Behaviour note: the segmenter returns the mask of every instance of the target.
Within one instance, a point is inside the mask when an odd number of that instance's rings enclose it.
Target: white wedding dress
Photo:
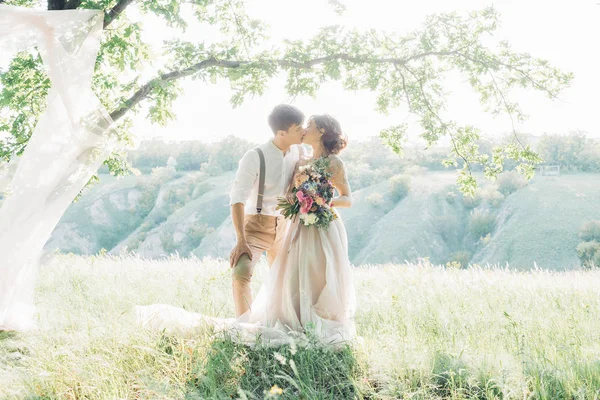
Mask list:
[[[163,304],[136,307],[137,318],[145,326],[160,330],[179,331],[189,331],[199,327],[209,325],[230,334],[233,340],[251,346],[258,344],[270,346],[286,344],[292,341],[302,344],[316,343],[334,347],[343,346],[355,337],[354,317],[356,302],[351,268],[348,257],[347,235],[342,219],[338,218],[332,222],[328,229],[304,226],[296,222],[289,227],[280,253],[269,270],[266,278],[248,312],[238,318],[224,319],[214,318]]]

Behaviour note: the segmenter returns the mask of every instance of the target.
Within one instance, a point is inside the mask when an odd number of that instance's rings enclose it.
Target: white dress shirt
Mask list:
[[[277,198],[283,196],[291,180],[294,169],[299,157],[299,145],[294,145],[284,154],[273,142],[270,141],[258,147],[263,151],[265,160],[265,187],[261,215],[280,216],[280,212],[276,209],[278,202]],[[259,154],[253,149],[246,152],[240,161],[235,180],[230,193],[230,205],[241,203],[245,205],[245,211],[247,215],[257,213],[257,202],[260,165]]]

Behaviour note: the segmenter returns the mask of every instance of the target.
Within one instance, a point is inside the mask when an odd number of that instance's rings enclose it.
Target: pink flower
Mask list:
[[[298,191],[296,194],[297,199],[300,201],[301,207],[300,212],[303,214],[307,214],[310,210],[313,204],[313,200],[312,197],[305,195],[303,191]]]
[[[306,197],[304,193],[305,192],[300,191],[299,190],[296,194],[297,199],[301,202],[303,202],[303,201]]]
[[[310,197],[305,197],[303,202],[301,203],[301,207],[300,212],[304,214],[307,214],[310,210],[313,204],[313,199]]]

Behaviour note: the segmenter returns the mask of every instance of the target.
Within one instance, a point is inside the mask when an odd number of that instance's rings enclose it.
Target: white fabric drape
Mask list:
[[[111,129],[113,122],[91,89],[91,82],[102,33],[103,12],[94,10],[44,11],[0,5],[0,61],[5,61],[19,51],[37,48],[44,62],[51,85],[47,98],[47,107],[40,119],[15,170],[9,186],[3,190],[8,195],[0,207],[0,330],[26,330],[36,327],[33,300],[36,272],[43,247],[68,206],[117,144]]]

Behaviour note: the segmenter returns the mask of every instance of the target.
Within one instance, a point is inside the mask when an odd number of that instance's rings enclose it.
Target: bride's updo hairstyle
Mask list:
[[[347,137],[343,134],[340,123],[334,118],[327,114],[322,115],[315,115],[311,117],[315,123],[317,128],[323,135],[321,138],[323,145],[328,154],[339,154],[347,145],[348,141]]]

